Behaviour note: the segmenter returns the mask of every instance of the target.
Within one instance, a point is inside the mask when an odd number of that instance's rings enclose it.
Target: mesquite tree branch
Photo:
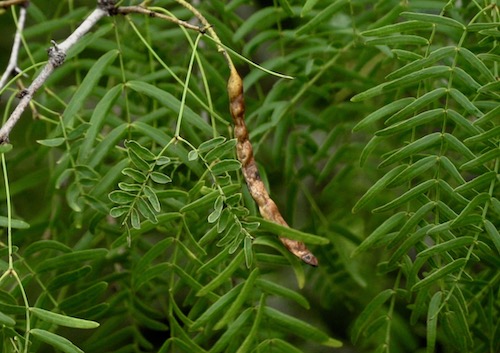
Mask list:
[[[11,54],[7,67],[5,71],[0,79],[0,90],[2,89],[11,75],[16,74],[20,71],[17,65],[18,57],[22,36],[22,32],[24,28],[26,16],[26,6],[21,6],[19,13],[19,19],[18,17],[17,27],[12,47]]]
[[[100,19],[109,14],[106,10],[98,6],[72,34],[60,44],[53,42],[53,46],[48,49],[49,60],[38,76],[34,80],[29,87],[21,92],[21,99],[9,118],[0,130],[0,143],[5,143],[9,141],[9,136],[11,131],[20,118],[25,109],[36,92],[45,82],[56,68],[64,63],[67,51],[83,37]]]
[[[4,1],[0,1],[0,8],[6,8],[15,5],[25,4],[29,3],[29,0],[6,0]]]
[[[164,15],[139,6],[116,7],[114,0],[98,0],[98,6],[68,38],[59,44],[53,41],[53,46],[48,50],[49,60],[39,75],[28,88],[22,91],[19,103],[5,124],[0,130],[0,143],[7,142],[10,132],[35,93],[44,83],[54,70],[64,62],[68,49],[80,40],[103,16],[110,15],[139,13],[173,22],[180,26],[203,33],[207,32],[214,40],[219,51],[225,56],[230,72],[227,88],[228,90],[230,111],[234,124],[234,133],[237,140],[237,155],[242,165],[242,171],[251,194],[256,203],[263,218],[284,226],[288,226],[275,203],[271,198],[261,179],[253,153],[253,149],[245,122],[245,103],[243,93],[243,83],[228,53],[210,24],[200,12],[184,0],[174,0],[188,9],[203,24],[202,28],[176,18]],[[317,266],[318,262],[316,258],[308,249],[304,243],[284,237],[279,237],[281,241],[289,251],[306,263],[313,266]]]

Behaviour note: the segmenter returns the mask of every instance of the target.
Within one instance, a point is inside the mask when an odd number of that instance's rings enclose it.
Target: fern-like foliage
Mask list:
[[[380,273],[395,272],[394,287],[379,293],[368,305],[355,324],[352,334],[355,341],[366,335],[381,331],[385,332],[379,351],[391,351],[391,332],[397,324],[393,318],[395,303],[402,300],[410,304],[410,324],[414,325],[420,320],[426,320],[426,352],[432,352],[439,345],[460,351],[491,352],[498,350],[498,326],[493,318],[498,315],[498,255],[500,250],[498,185],[499,157],[499,104],[497,51],[498,13],[495,4],[459,6],[450,3],[430,9],[420,8],[401,8],[401,21],[372,28],[361,33],[365,44],[377,46],[382,54],[402,63],[387,74],[384,82],[353,97],[354,102],[381,96],[389,96],[392,102],[371,113],[354,127],[355,131],[375,125],[377,129],[362,154],[362,164],[374,151],[384,151],[379,166],[387,173],[369,189],[353,208],[355,212],[366,206],[385,190],[395,189],[399,196],[374,208],[373,213],[388,213],[387,219],[354,250],[355,255],[382,245],[390,251],[386,259],[378,264]],[[396,148],[377,147],[385,144]],[[446,46],[435,44],[445,42]]]
[[[226,90],[228,67],[212,39],[152,16],[133,14],[103,18],[71,51],[36,95],[10,137],[11,145],[0,145],[2,176],[0,225],[4,228],[1,241],[0,314],[1,352],[294,352],[337,351],[340,341],[358,352],[462,351],[495,353],[499,350],[498,299],[500,252],[498,184],[499,163],[498,8],[495,1],[303,0],[249,1],[190,1],[209,20],[244,78],[247,123],[262,178],[292,229],[263,221],[243,181],[235,151]],[[96,1],[39,1],[31,1],[18,62],[21,73],[0,89],[2,114],[7,119],[24,87],[28,86],[47,58],[47,46],[69,35],[96,6]],[[142,5],[156,12],[195,23],[194,15],[177,1],[119,1],[119,6]],[[307,243],[319,260],[319,268],[304,267],[276,238],[283,235]],[[18,5],[0,14],[0,26],[14,30],[18,16]],[[0,47],[10,52],[10,36],[1,36]]]

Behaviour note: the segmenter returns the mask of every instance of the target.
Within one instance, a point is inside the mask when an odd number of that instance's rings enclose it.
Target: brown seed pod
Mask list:
[[[251,195],[257,204],[262,217],[281,225],[288,227],[279,210],[275,203],[270,197],[261,179],[253,154],[253,150],[244,118],[245,114],[245,105],[243,93],[243,82],[234,66],[230,64],[230,75],[227,86],[230,106],[230,112],[232,116],[234,124],[234,134],[237,140],[237,155],[242,165],[242,171]],[[284,237],[280,237],[280,240],[290,252],[306,263],[313,266],[317,266],[318,262],[315,256],[309,251],[304,243]]]

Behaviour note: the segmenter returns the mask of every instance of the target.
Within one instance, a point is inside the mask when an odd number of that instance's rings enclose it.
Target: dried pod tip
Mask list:
[[[317,267],[318,265],[318,261],[316,257],[310,253],[305,255],[300,259],[306,263],[314,267]]]
[[[234,67],[231,67],[230,77],[229,77],[227,86],[229,98],[230,100],[231,101],[238,97],[243,95],[243,84],[242,80],[237,71]]]

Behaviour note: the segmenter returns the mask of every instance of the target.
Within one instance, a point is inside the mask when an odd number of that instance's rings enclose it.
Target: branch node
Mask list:
[[[22,98],[28,94],[30,92],[26,89],[22,89],[17,95],[17,98],[21,99]]]
[[[204,27],[199,26],[199,32],[200,34],[205,35],[209,29],[213,27],[212,25],[208,25],[206,26],[202,26]]]
[[[52,47],[51,47],[47,50],[49,58],[49,60],[52,64],[54,67],[58,67],[62,65],[64,62],[66,57],[66,53],[60,49],[56,42],[53,40],[50,42],[52,43]]]
[[[119,13],[117,8],[116,5],[116,1],[114,0],[98,0],[98,7],[107,12],[109,16],[114,16],[118,14]]]

